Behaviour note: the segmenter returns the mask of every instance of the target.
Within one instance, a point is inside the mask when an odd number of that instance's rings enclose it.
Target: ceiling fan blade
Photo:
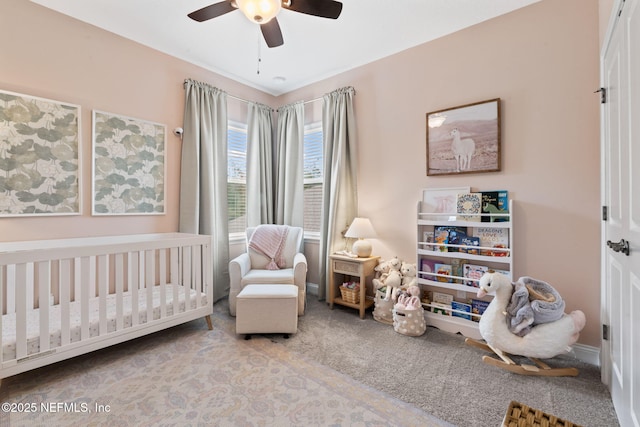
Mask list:
[[[224,1],[217,3],[215,3],[188,14],[187,16],[195,21],[202,22],[207,20],[212,19],[230,12],[236,10],[236,8],[231,1]]]
[[[277,47],[283,45],[283,38],[281,30],[278,22],[275,17],[268,22],[259,26],[261,30],[266,43],[269,48]]]
[[[286,1],[283,1],[283,7],[290,10],[306,14],[333,19],[337,19],[342,11],[342,3],[334,0],[290,0],[290,4],[288,6]]]

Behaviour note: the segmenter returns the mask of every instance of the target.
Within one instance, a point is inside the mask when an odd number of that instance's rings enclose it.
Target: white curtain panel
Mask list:
[[[304,185],[303,166],[304,160],[303,156],[304,150],[304,102],[297,102],[279,108],[277,132],[277,162],[275,206],[276,214],[276,224],[282,224],[303,227],[304,219]]]
[[[247,185],[246,189],[247,201],[247,226],[252,227],[262,224],[272,224],[274,219],[273,208],[274,203],[273,194],[272,116],[272,111],[271,107],[261,104],[249,102],[248,107],[247,140]]]
[[[323,299],[328,295],[329,255],[342,248],[337,246],[342,245],[342,238],[341,231],[345,229],[357,215],[357,190],[356,121],[354,112],[353,101],[355,90],[351,87],[345,87],[324,95],[323,100],[324,179],[323,192],[321,234],[319,253],[319,261],[320,283],[325,285],[319,287],[319,298]]]
[[[229,253],[227,186],[227,96],[225,92],[204,83],[197,82],[189,79],[185,81],[185,107],[183,125],[184,130],[182,145],[179,228],[180,232],[210,235],[212,239],[212,272],[214,301],[229,294],[229,277],[228,273]]]

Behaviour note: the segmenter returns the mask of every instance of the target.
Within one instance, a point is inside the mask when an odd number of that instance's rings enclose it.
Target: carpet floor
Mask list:
[[[465,344],[464,337],[429,327],[423,336],[409,337],[395,332],[392,326],[375,321],[369,310],[364,320],[360,319],[356,310],[337,305],[331,311],[327,304],[310,295],[305,315],[300,317],[298,333],[287,340],[276,334],[270,338],[294,351],[398,399],[411,404],[441,419],[461,427],[474,426],[500,426],[511,401],[516,401],[560,418],[583,426],[614,427],[619,425],[609,392],[601,380],[599,367],[568,357],[545,360],[551,367],[576,367],[580,371],[577,377],[539,377],[519,375],[485,364],[481,357],[489,354]],[[528,362],[526,358],[514,358],[520,362]],[[223,312],[219,322],[226,318]]]
[[[409,337],[396,333],[391,326],[376,322],[369,311],[365,319],[360,319],[355,310],[339,307],[330,310],[327,304],[310,297],[305,315],[299,318],[298,332],[287,339],[278,334],[258,335],[249,340],[235,334],[235,318],[229,316],[227,302],[221,301],[214,305],[214,330],[209,332],[203,319],[46,367],[4,379],[0,391],[0,402],[11,404],[15,412],[0,411],[0,426],[210,426],[499,426],[512,400],[584,426],[618,426],[610,395],[600,380],[600,372],[597,367],[566,358],[558,358],[546,361],[551,367],[576,366],[580,372],[579,376],[551,378],[519,376],[485,364],[480,360],[485,353],[465,345],[463,337],[430,328],[422,337]]]
[[[233,320],[218,306],[214,320],[214,331],[208,331],[204,320],[198,320],[125,343],[5,379],[0,390],[2,406],[0,426],[319,426],[421,426],[446,427],[450,425],[413,406],[372,388],[272,341],[268,338],[257,336],[247,341],[235,334]]]

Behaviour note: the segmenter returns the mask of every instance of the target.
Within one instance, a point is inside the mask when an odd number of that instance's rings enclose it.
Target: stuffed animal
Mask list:
[[[386,278],[386,274],[388,273],[390,269],[390,265],[388,261],[385,261],[381,259],[378,261],[378,265],[374,267],[375,274],[375,278],[377,279]]]
[[[399,271],[401,269],[402,261],[396,256],[387,261],[390,270],[395,270]]]
[[[385,300],[388,301],[391,299],[394,301],[397,299],[397,295],[399,290],[402,283],[402,278],[399,270],[391,269],[388,274],[384,283],[386,287]]]
[[[376,291],[384,292],[386,291],[384,282],[387,278],[390,267],[389,262],[384,260],[380,259],[377,266],[374,267],[375,275],[372,281],[374,288],[374,293],[378,292]]]
[[[402,289],[406,289],[417,284],[417,269],[415,263],[411,263],[403,262],[400,269],[402,276]]]
[[[506,308],[510,301],[514,288],[509,278],[501,273],[489,271],[482,276],[479,282],[478,299],[490,294],[496,295],[480,318],[479,327],[480,334],[491,347],[507,353],[533,358],[551,358],[569,351],[571,346],[576,342],[586,322],[584,313],[577,309],[568,315],[564,314],[557,320],[533,326],[527,334],[521,337],[511,332],[505,318]]]

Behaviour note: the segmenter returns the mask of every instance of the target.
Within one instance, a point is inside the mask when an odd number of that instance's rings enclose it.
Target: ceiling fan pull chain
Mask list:
[[[261,56],[261,44],[260,33],[258,33],[258,49],[257,68],[257,73],[259,76],[260,72]]]

